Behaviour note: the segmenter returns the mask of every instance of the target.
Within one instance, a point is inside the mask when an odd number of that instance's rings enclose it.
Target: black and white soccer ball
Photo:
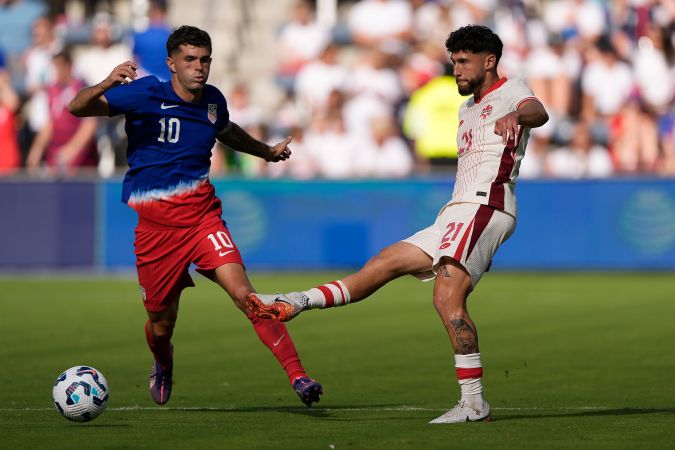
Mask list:
[[[88,366],[75,366],[68,369],[58,376],[53,388],[53,398],[56,409],[67,419],[78,422],[84,422],[92,420],[99,416],[106,409],[109,396],[109,388],[105,377],[95,368]]]

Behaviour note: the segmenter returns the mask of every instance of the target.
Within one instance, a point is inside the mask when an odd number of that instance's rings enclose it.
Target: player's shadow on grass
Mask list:
[[[249,407],[217,408],[188,408],[184,409],[178,408],[174,410],[182,413],[187,412],[203,412],[226,413],[272,413],[295,414],[311,417],[322,418],[329,418],[334,417],[335,412],[355,410],[356,411],[372,411],[376,413],[378,409],[397,408],[401,406],[397,404],[370,404],[366,405],[314,405],[313,407],[289,406],[271,406]]]
[[[505,415],[499,414],[495,416],[493,420],[504,421],[512,420],[558,418],[591,417],[618,416],[643,415],[650,414],[675,414],[675,408],[620,408],[618,409],[610,409],[583,411],[576,411],[552,413],[546,413],[544,412],[535,414],[533,413],[527,414]]]

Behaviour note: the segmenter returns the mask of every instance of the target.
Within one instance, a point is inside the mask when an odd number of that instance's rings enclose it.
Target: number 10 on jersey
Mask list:
[[[167,122],[165,116],[159,120],[161,129],[160,130],[160,134],[158,138],[158,142],[163,142],[168,141],[169,143],[173,143],[178,142],[180,133],[180,120],[176,118],[169,118],[168,123]]]

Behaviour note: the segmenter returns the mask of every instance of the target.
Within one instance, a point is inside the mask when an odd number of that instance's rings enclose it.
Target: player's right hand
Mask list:
[[[101,84],[104,89],[108,89],[121,84],[127,84],[136,79],[137,75],[138,65],[132,61],[127,61],[114,68],[112,72],[108,76]]]
[[[292,139],[293,138],[289,136],[279,143],[271,147],[269,153],[265,158],[269,162],[275,162],[284,161],[291,157],[292,152],[288,146]]]

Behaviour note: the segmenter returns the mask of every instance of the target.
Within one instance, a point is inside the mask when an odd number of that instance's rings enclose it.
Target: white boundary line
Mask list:
[[[290,412],[299,411],[334,412],[348,411],[357,412],[426,411],[445,411],[447,408],[426,408],[409,406],[385,407],[362,407],[354,408],[350,407],[342,408],[320,408],[314,407],[310,408],[294,407],[286,408],[282,406],[253,408],[249,409],[245,407],[166,407],[154,406],[146,407],[138,405],[128,406],[108,408],[107,411],[192,411],[249,412],[273,412],[286,411]],[[532,407],[493,407],[492,410],[501,411],[597,411],[620,409],[645,410],[652,409],[648,408],[615,407],[615,408],[595,406],[580,406],[578,407],[560,407],[556,408]],[[43,411],[57,410],[54,408],[0,408],[0,412]]]

